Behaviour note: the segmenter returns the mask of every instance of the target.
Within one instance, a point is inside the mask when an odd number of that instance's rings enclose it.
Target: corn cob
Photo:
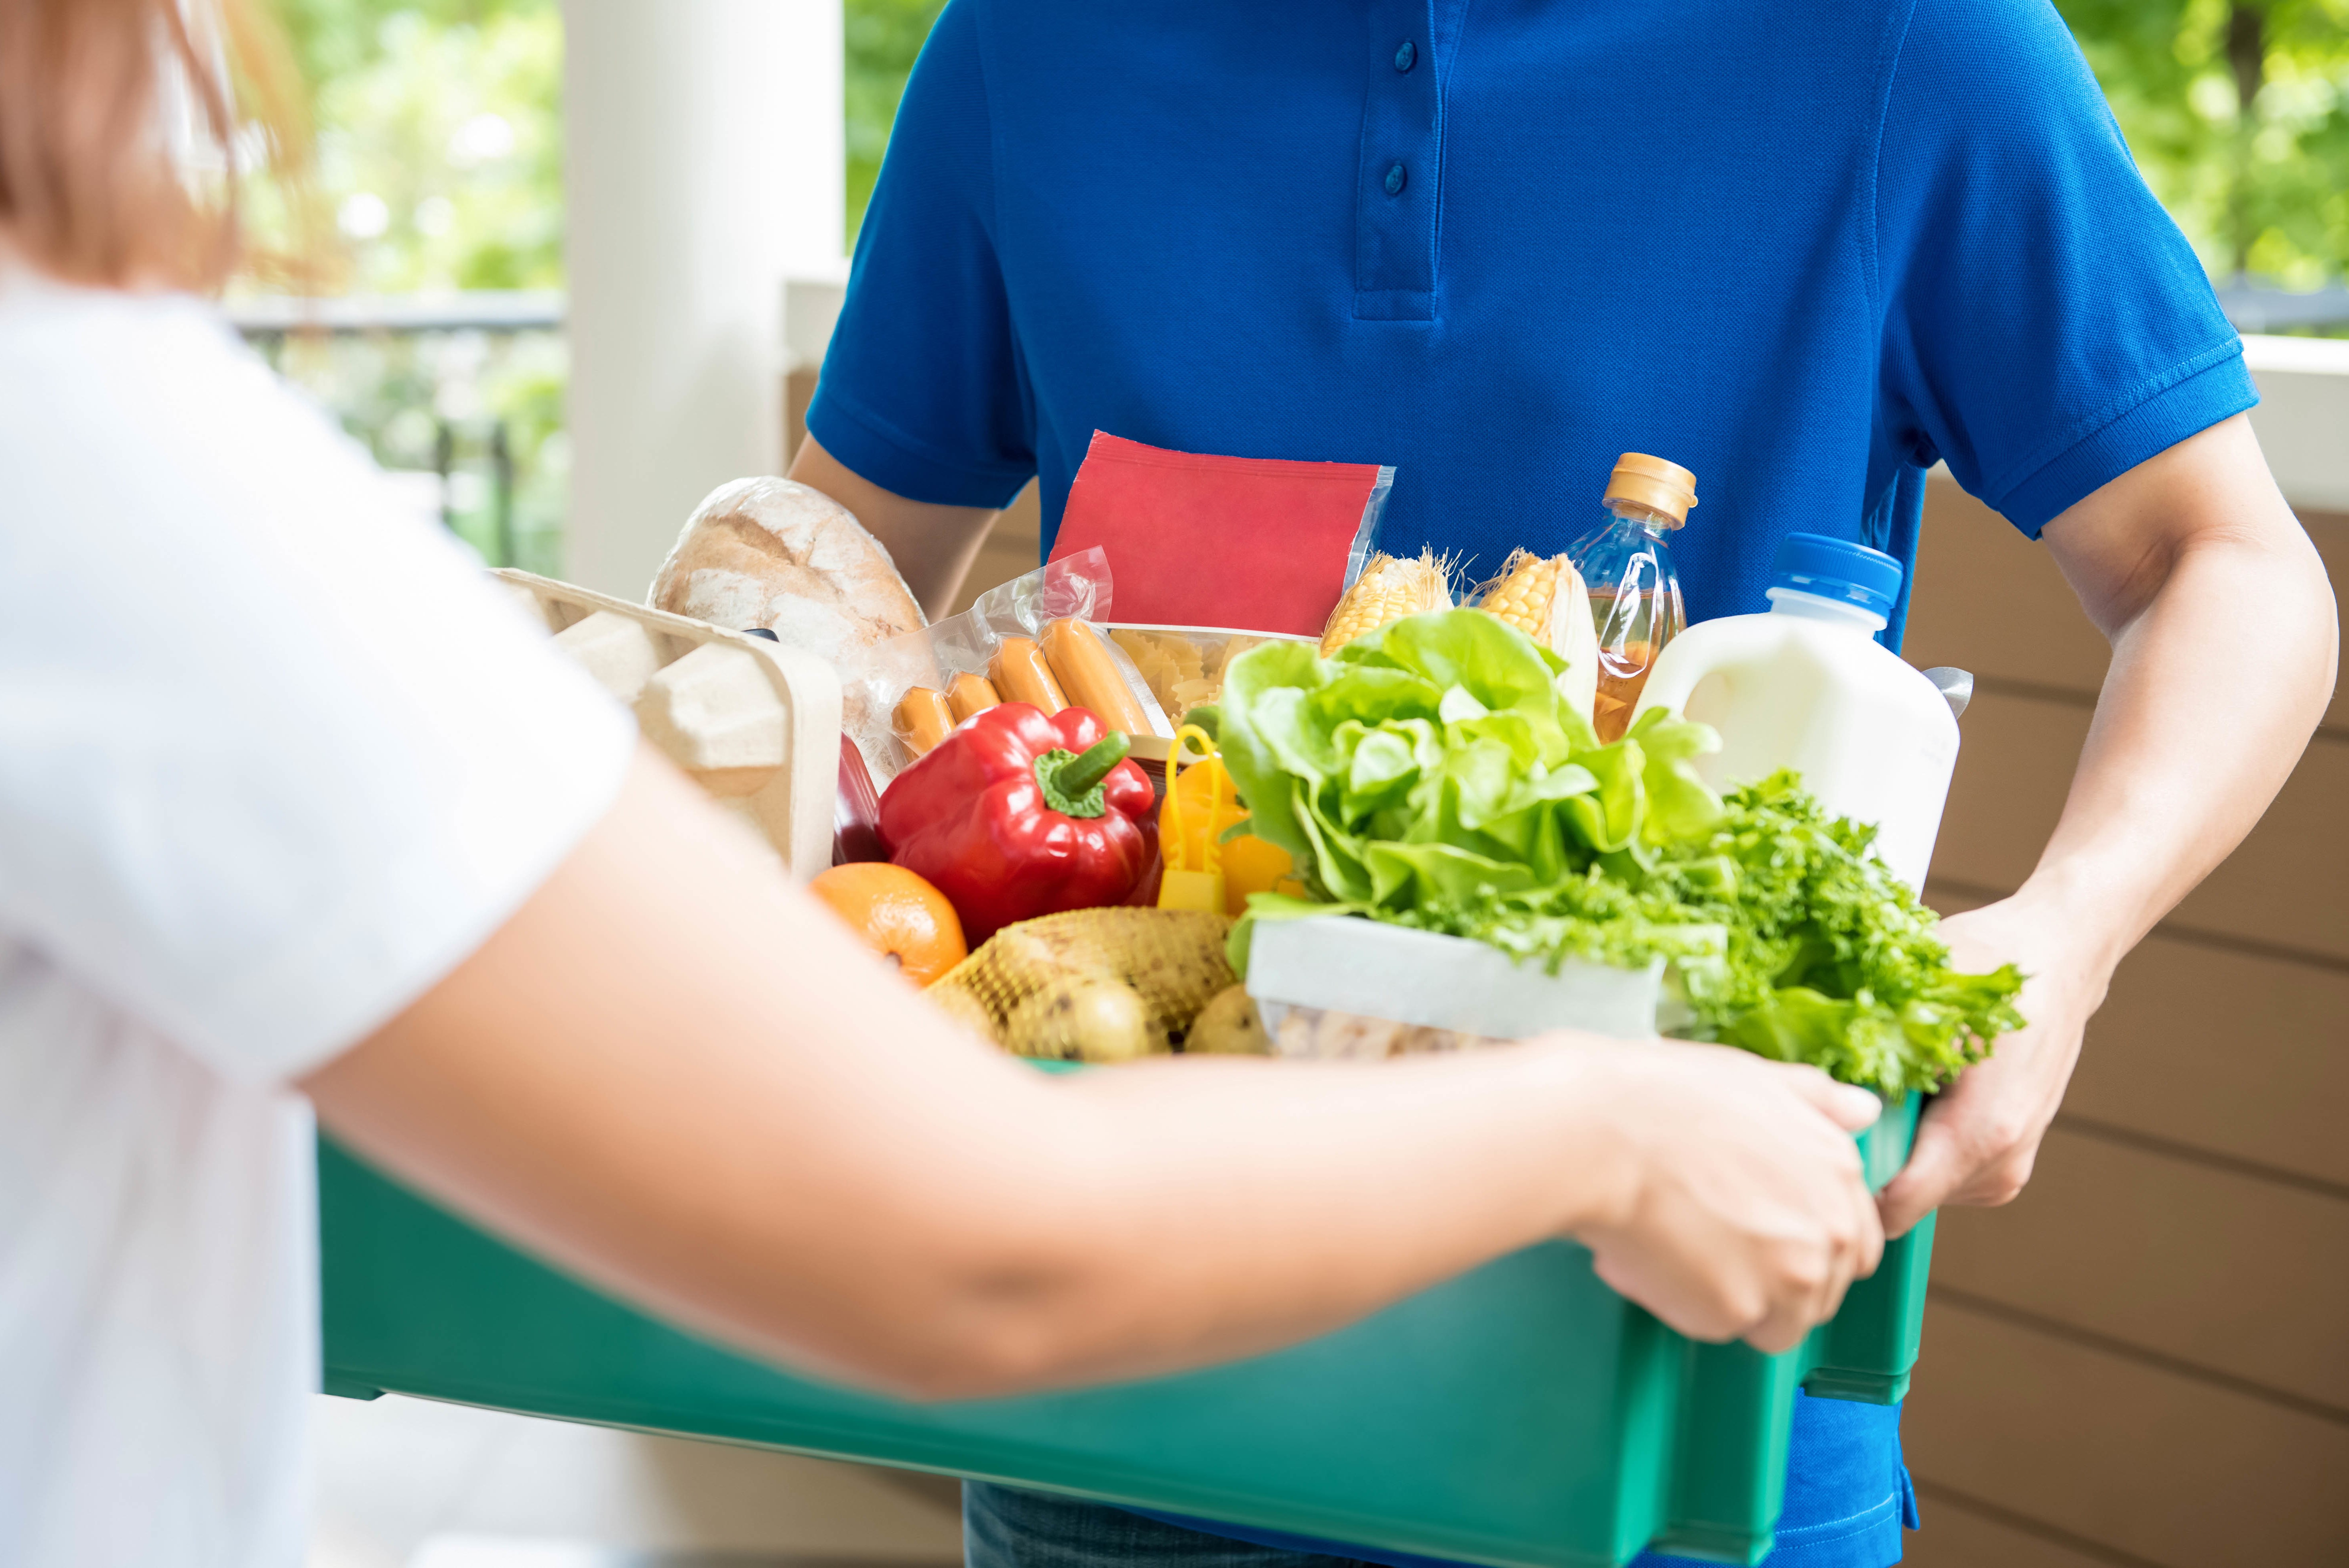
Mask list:
[[[1597,631],[1585,581],[1566,555],[1543,557],[1521,549],[1510,555],[1500,577],[1485,590],[1477,607],[1514,626],[1565,660],[1568,666],[1562,694],[1587,718],[1591,717],[1598,672]]]
[[[1500,576],[1487,591],[1477,607],[1522,631],[1538,643],[1549,644],[1552,615],[1560,568],[1573,569],[1559,557],[1541,557],[1521,548],[1512,553]]]
[[[1408,615],[1451,608],[1453,603],[1445,562],[1425,549],[1417,559],[1400,558],[1375,552],[1359,579],[1345,593],[1329,619],[1320,645],[1320,656],[1329,657],[1341,647]]]

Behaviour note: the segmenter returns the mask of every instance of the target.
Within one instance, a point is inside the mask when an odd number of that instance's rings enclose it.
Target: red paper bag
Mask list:
[[[1162,449],[1096,431],[1075,479],[1051,552],[1052,560],[1098,545],[1105,550],[1114,586],[1114,617],[1124,624],[1207,626],[1318,637],[1352,575],[1359,573],[1392,480],[1392,467],[1199,455]]]

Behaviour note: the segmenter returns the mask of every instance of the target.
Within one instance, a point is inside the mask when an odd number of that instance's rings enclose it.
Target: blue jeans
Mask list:
[[[964,1488],[966,1568],[1445,1568],[1434,1560],[1291,1538],[1200,1522],[1188,1524],[1113,1507],[973,1481]],[[1784,1512],[1767,1568],[1887,1568],[1901,1557],[1901,1530],[1917,1528],[1914,1494],[1898,1453],[1897,1409],[1803,1398],[1797,1401],[1794,1450]],[[1636,1559],[1631,1568],[1700,1568],[1689,1560],[1650,1553]]]

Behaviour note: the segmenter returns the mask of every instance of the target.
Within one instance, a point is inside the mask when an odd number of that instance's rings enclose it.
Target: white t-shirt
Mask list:
[[[366,1036],[461,961],[525,899],[611,803],[634,739],[626,715],[529,625],[465,551],[412,516],[357,447],[279,381],[196,301],[66,289],[0,273],[0,1563],[15,1568],[267,1568],[303,1557],[305,1409],[318,1380],[314,1170],[307,1106],[287,1083]]]

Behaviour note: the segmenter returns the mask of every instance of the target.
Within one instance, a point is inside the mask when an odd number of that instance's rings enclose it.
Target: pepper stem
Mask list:
[[[1058,782],[1063,791],[1072,796],[1081,796],[1104,780],[1108,774],[1130,751],[1130,738],[1123,732],[1111,732],[1106,738],[1075,758],[1061,769]]]
[[[1130,748],[1130,740],[1124,733],[1113,732],[1081,755],[1058,748],[1035,759],[1035,774],[1050,808],[1064,815],[1083,819],[1100,818],[1107,811],[1103,781]]]

